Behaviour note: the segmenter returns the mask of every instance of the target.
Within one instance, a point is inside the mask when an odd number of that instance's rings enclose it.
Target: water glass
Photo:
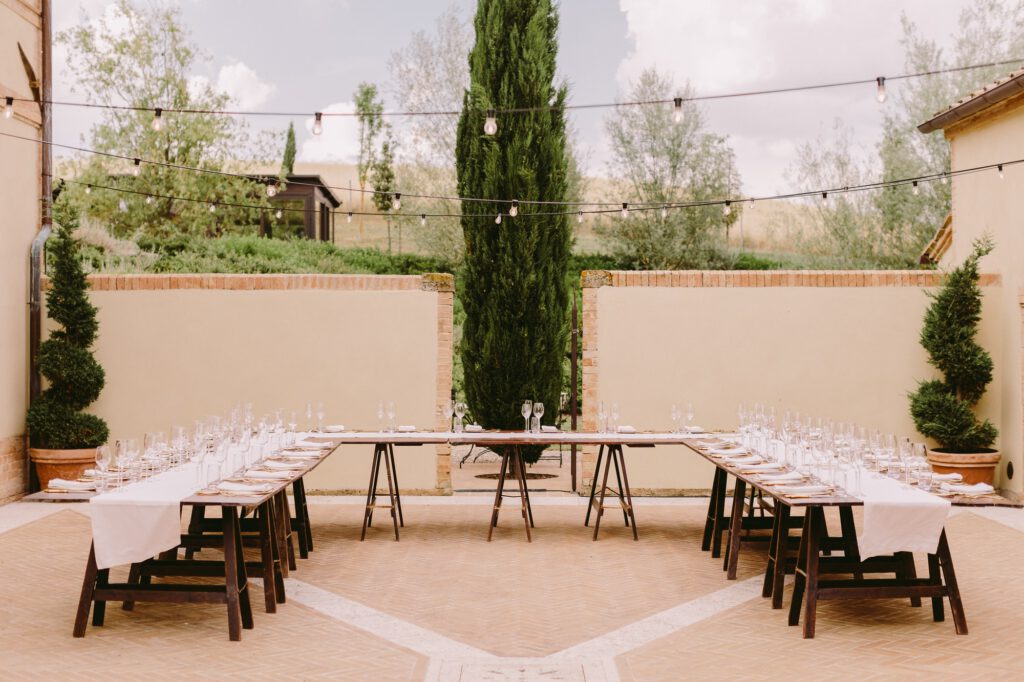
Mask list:
[[[469,407],[464,402],[457,402],[454,407],[455,407],[454,413],[456,417],[455,430],[460,433],[463,431],[463,419]]]
[[[533,411],[533,405],[532,400],[524,400],[524,401],[521,407],[521,414],[524,419],[524,431],[529,432],[530,430],[530,417]]]
[[[445,419],[445,429],[447,430],[452,428],[452,420],[455,410],[455,401],[451,400],[447,400],[442,408],[442,413]]]

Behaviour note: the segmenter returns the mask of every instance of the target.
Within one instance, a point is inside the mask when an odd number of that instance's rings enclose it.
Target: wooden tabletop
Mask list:
[[[658,432],[631,432],[627,433],[551,431],[536,432],[487,430],[483,431],[441,432],[427,431],[405,432],[381,432],[355,431],[311,434],[304,439],[308,442],[343,444],[388,444],[399,445],[418,444],[513,445],[553,445],[566,444],[589,445],[617,445],[644,446],[682,444],[695,438],[709,437],[714,434],[701,434]]]

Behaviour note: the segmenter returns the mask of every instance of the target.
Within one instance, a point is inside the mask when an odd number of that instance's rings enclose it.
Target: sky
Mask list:
[[[900,17],[905,12],[925,34],[946,45],[968,0],[564,0],[560,3],[559,70],[569,85],[572,104],[611,102],[624,97],[631,81],[649,66],[672,74],[678,83],[688,80],[698,95],[868,78],[904,72]],[[198,0],[164,0],[180,7],[185,25],[210,58],[195,74],[230,94],[239,109],[302,111],[351,111],[352,94],[361,81],[376,82],[386,91],[390,53],[407,45],[413,31],[431,30],[437,17],[451,4],[469,20],[476,4],[471,0]],[[734,149],[745,192],[758,196],[802,189],[790,185],[786,175],[800,144],[829,136],[836,121],[844,122],[856,144],[869,154],[880,136],[883,106],[875,102],[874,85],[704,103],[709,130],[727,137]],[[312,137],[310,115],[296,120],[300,162],[353,162],[358,147],[354,121],[329,119],[322,136]],[[572,113],[588,175],[604,175],[609,155],[603,121],[610,111],[597,109]],[[54,142],[70,144],[85,142],[96,113],[69,107],[57,107],[54,116]],[[112,0],[54,0],[55,33],[108,12]],[[54,54],[54,99],[81,101],[65,68],[68,53],[59,46]],[[254,126],[287,127],[286,119],[253,119]],[[896,96],[900,83],[891,83],[889,92]]]

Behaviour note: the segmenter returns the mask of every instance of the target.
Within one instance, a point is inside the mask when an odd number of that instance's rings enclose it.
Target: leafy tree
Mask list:
[[[561,384],[561,367],[567,339],[569,292],[565,276],[571,245],[571,231],[566,215],[551,215],[550,207],[521,203],[525,201],[565,201],[567,189],[567,158],[564,108],[568,88],[555,84],[558,16],[552,0],[479,0],[474,23],[476,42],[469,56],[470,86],[465,95],[457,132],[456,156],[459,196],[520,201],[517,217],[508,216],[509,204],[497,205],[504,214],[501,224],[495,224],[496,205],[463,201],[465,250],[463,297],[466,318],[461,349],[467,401],[481,424],[492,429],[521,427],[520,405],[525,397],[543,401],[548,407],[543,419],[550,424],[556,417]],[[484,110],[543,106],[543,110],[501,118],[496,135],[483,134]],[[534,462],[539,451],[525,455]]]
[[[88,282],[79,257],[78,244],[72,235],[78,224],[78,214],[62,195],[54,206],[55,232],[50,244],[50,274],[52,285],[47,294],[48,316],[59,325],[39,347],[39,369],[50,384],[28,409],[26,420],[32,446],[36,448],[71,449],[96,447],[106,442],[109,428],[101,418],[81,411],[97,399],[105,383],[105,372],[89,351],[97,335],[96,308],[90,303],[87,292]]]
[[[982,293],[978,284],[978,262],[994,248],[990,239],[984,238],[975,242],[971,255],[958,267],[948,274],[942,289],[931,295],[933,302],[926,313],[920,341],[929,355],[929,362],[942,373],[943,379],[920,382],[917,391],[910,395],[911,414],[920,433],[937,441],[943,447],[954,453],[971,453],[990,447],[997,435],[997,429],[989,420],[979,421],[972,411],[993,377],[993,362],[989,353],[975,342],[982,306]]]
[[[359,150],[357,166],[358,179],[360,190],[360,210],[363,211],[366,185],[375,160],[377,151],[376,140],[382,129],[383,119],[381,115],[383,111],[383,102],[379,99],[376,84],[360,83],[354,96],[359,132]],[[363,219],[360,215],[359,227],[361,233],[363,228]]]
[[[605,123],[612,154],[609,172],[622,196],[635,197],[640,204],[682,203],[736,196],[740,181],[733,153],[725,138],[706,132],[704,114],[691,102],[684,101],[683,120],[674,124],[672,107],[625,107],[617,109]],[[602,220],[597,227],[598,234],[617,258],[638,269],[708,268],[722,265],[727,227],[737,219],[741,206],[737,203],[726,217],[721,205],[671,210],[662,215],[661,210],[633,211],[626,220],[618,217]],[[664,98],[666,92],[677,92],[685,99],[693,95],[689,85],[678,90],[672,80],[653,69],[646,69],[630,89],[629,100],[647,100]]]
[[[294,123],[289,123],[283,156],[280,174],[282,178],[289,176],[294,174],[294,166],[296,155],[296,141],[294,127]]]
[[[124,105],[147,108],[217,110],[226,108],[229,97],[192,73],[205,58],[190,41],[178,8],[154,5],[138,7],[129,0],[117,0],[112,11],[60,33],[57,40],[69,48],[67,69],[89,102],[102,105]],[[77,180],[99,186],[113,186],[142,193],[135,195],[97,189],[88,194],[78,185],[68,191],[84,217],[105,224],[117,237],[142,234],[167,235],[187,230],[195,234],[217,234],[257,225],[261,210],[221,206],[211,214],[208,202],[212,201],[269,207],[262,186],[250,180],[141,164],[139,178],[131,174],[133,163],[93,155],[73,163]],[[211,114],[161,115],[162,130],[153,129],[153,112],[106,108],[90,133],[90,146],[102,152],[217,171],[241,171],[232,162],[247,156],[252,160],[270,159],[274,136],[251,138],[242,118]],[[147,199],[146,193],[194,200]]]
[[[384,138],[379,151],[370,170],[370,180],[374,189],[373,202],[378,211],[387,216],[388,239],[388,253],[392,253],[392,236],[391,232],[392,218],[390,211],[393,194],[396,190],[394,166],[394,149],[395,145],[390,126],[385,125]],[[401,251],[401,242],[399,238],[399,251]]]

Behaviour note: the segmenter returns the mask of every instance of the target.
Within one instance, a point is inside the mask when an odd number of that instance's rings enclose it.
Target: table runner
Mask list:
[[[901,551],[935,553],[951,505],[950,501],[928,493],[901,482],[876,473],[863,476],[861,497],[864,503],[864,515],[863,532],[857,539],[862,559]]]
[[[92,531],[97,567],[103,569],[119,565],[144,561],[179,545],[181,531],[180,502],[200,489],[197,473],[198,463],[192,462],[136,483],[92,497],[90,501]]]

